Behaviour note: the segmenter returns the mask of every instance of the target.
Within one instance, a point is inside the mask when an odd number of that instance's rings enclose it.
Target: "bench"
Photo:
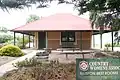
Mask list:
[[[71,49],[74,53],[75,50],[81,50],[78,48],[59,48],[56,50],[64,52],[62,51],[71,51]]]
[[[85,58],[85,54],[89,54],[94,52],[92,51],[79,51],[75,52],[65,51],[67,52],[62,52],[59,54],[65,54],[66,55],[66,59],[68,59],[68,54],[81,54],[83,59]]]
[[[60,47],[63,48],[76,48],[78,46],[73,43],[75,42],[61,42],[61,43]]]
[[[59,51],[60,49],[63,53],[64,49],[65,51],[68,50],[73,50],[71,51],[79,50],[79,48],[77,47],[78,46],[73,43],[75,42],[62,42],[58,49]]]

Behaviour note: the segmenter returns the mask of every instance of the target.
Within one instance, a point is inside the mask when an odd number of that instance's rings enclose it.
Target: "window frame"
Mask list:
[[[61,32],[61,43],[62,42],[75,42],[76,38],[75,40],[75,33],[74,31],[64,31],[66,32]],[[69,39],[71,34],[73,35],[71,36],[74,40],[73,41],[69,41],[71,40]],[[66,41],[62,41],[64,40],[62,38],[65,37],[68,39]]]

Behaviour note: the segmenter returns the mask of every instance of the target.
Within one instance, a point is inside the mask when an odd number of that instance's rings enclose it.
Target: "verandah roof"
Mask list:
[[[56,15],[49,16],[33,22],[27,24],[23,26],[18,27],[12,30],[13,31],[58,31],[73,30],[71,31],[76,30],[92,30],[92,28],[89,20],[82,18],[81,17],[70,14],[54,14]]]

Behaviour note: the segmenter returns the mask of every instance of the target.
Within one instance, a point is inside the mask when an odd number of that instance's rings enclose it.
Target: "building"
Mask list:
[[[67,47],[69,48],[74,46],[72,45],[74,45],[79,48],[82,49],[90,49],[91,47],[91,43],[92,31],[93,31],[89,20],[87,20],[78,16],[77,16],[70,14],[64,13],[60,13],[62,14],[57,14],[42,18],[42,19],[29,23],[23,26],[18,27],[12,30],[12,31],[26,34],[30,34],[34,35],[34,42],[35,48],[39,49],[48,48],[56,49],[60,47],[67,48]]]

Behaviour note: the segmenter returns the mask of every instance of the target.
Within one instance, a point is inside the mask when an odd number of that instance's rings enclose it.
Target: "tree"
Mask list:
[[[80,1],[76,1],[75,5],[78,10],[79,10],[80,14],[82,14],[88,11],[92,14],[90,14],[90,19],[92,23],[92,26],[101,27],[112,27],[112,29],[116,29],[116,30],[120,29],[119,27],[120,25],[119,21],[120,23],[120,0],[82,0]]]
[[[0,43],[4,43],[9,41],[13,39],[13,36],[6,34],[2,35],[0,35]]]
[[[3,32],[5,33],[9,30],[5,27],[0,27],[0,32]]]
[[[0,5],[1,9],[5,10],[12,9],[12,8],[17,9],[18,8],[19,9],[23,9],[25,7],[30,7],[32,3],[33,4],[39,3],[38,8],[43,7],[47,7],[45,6],[49,5],[47,4],[53,0],[0,0]]]
[[[6,34],[8,31],[9,30],[5,27],[0,27],[0,43],[4,43],[8,41],[13,39],[13,36],[9,35],[11,34]]]
[[[0,0],[0,5],[1,9],[6,10],[14,8],[15,9],[23,9],[25,7],[31,7],[31,4],[35,4],[38,3],[40,4],[36,7],[39,8],[43,7],[41,8],[49,6],[49,2],[50,3],[55,0]],[[66,0],[57,0],[59,1],[58,4],[65,3],[70,3],[68,4],[72,3]]]
[[[29,23],[40,19],[39,16],[35,15],[30,15],[28,19],[27,18],[27,23]]]

